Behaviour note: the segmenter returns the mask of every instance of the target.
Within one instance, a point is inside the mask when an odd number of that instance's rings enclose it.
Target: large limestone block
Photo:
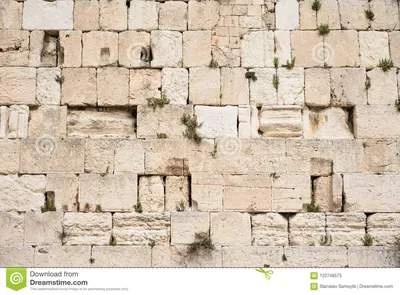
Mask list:
[[[164,212],[164,184],[163,177],[159,176],[141,176],[139,179],[139,200],[143,208],[143,211],[148,212]]]
[[[182,43],[182,33],[173,31],[152,31],[151,34],[152,54],[153,58],[151,61],[151,67],[155,68],[172,67],[182,67],[182,58],[183,54]]]
[[[189,73],[189,102],[195,105],[220,105],[220,95],[221,89],[220,84],[220,69],[215,69],[207,67],[198,67],[194,68],[190,68]]]
[[[299,26],[299,2],[295,0],[277,0],[275,8],[276,16],[276,28],[284,30],[296,30]]]
[[[281,137],[285,138],[290,137],[302,137],[302,124],[301,111],[302,111],[300,106],[263,106],[259,114],[259,129],[263,134],[261,135],[265,138],[272,137]]]
[[[91,257],[92,247],[88,246],[46,246],[42,247],[31,248],[35,250],[35,267],[90,267],[91,263]]]
[[[341,16],[341,29],[354,29],[365,30],[368,28],[369,22],[365,15],[365,10],[368,10],[369,8],[368,0],[356,0],[358,1],[350,0],[338,0],[340,16]]]
[[[113,216],[113,236],[118,246],[119,245],[147,245],[154,240],[156,246],[169,244],[170,238],[170,213],[165,212],[163,213],[153,212],[151,213],[115,213]]]
[[[390,140],[380,139],[372,139],[364,141],[365,167],[366,170],[372,172],[395,172],[399,171],[400,159],[396,150],[396,143],[394,139]]]
[[[4,0],[2,3],[0,11],[0,29],[21,29],[22,27],[22,17],[23,3],[17,2],[13,0]]]
[[[100,5],[99,1],[92,1],[84,0],[86,1],[79,0],[81,1],[75,1],[74,10],[74,29],[77,30],[88,31],[95,30],[99,30],[99,16],[100,12],[99,10]]]
[[[187,29],[188,13],[188,6],[186,2],[180,1],[175,2],[169,1],[161,4],[159,12],[159,29],[164,30],[171,30],[184,31]]]
[[[61,79],[61,71],[57,68],[41,68],[37,70],[37,77],[36,98],[37,102],[41,105],[47,104],[54,105],[60,105],[61,95],[60,97],[61,86],[58,80]]]
[[[180,208],[180,204],[184,201],[185,209],[189,206],[189,178],[182,176],[167,176],[165,184],[165,211],[177,211],[177,208]]]
[[[82,31],[61,31],[59,36],[60,40],[60,51],[59,62],[62,67],[81,67],[82,45]],[[83,1],[78,1],[81,3]]]
[[[188,95],[188,87],[189,89],[188,80],[188,72],[186,69],[174,68],[163,68],[162,71],[162,89],[164,96],[165,94],[170,101],[170,105],[171,104],[187,105]]]
[[[21,154],[20,173],[49,173],[66,172],[83,173],[84,163],[84,141],[80,139],[65,139],[61,140],[46,136],[36,139],[29,139],[21,141]]]
[[[366,217],[364,213],[327,213],[326,218],[326,228],[327,234],[332,237],[332,246],[353,246],[362,245],[362,239],[365,235]]]
[[[189,1],[188,6],[188,30],[208,30],[212,29],[217,25],[219,18],[219,14],[220,4],[216,1],[199,2],[195,1]]]
[[[355,138],[395,138],[400,136],[400,114],[394,106],[390,105],[361,105],[355,107],[354,118],[355,122],[354,126]]]
[[[20,161],[20,141],[18,140],[0,140],[0,173],[3,174],[15,174],[19,171]]]
[[[89,109],[91,108],[83,110],[85,111],[73,110],[69,111],[67,118],[67,132],[70,137],[76,136],[79,137],[90,137],[94,138],[99,137],[135,137],[135,129],[134,131],[135,120],[132,113],[128,111],[117,110],[115,111],[99,111],[96,109]]]
[[[134,172],[137,174],[143,174],[144,172],[145,151],[143,141],[134,139],[135,140],[120,140],[116,142],[115,153],[115,172]]]
[[[62,76],[64,79],[62,86],[61,97],[61,104],[65,105],[76,106],[97,105],[97,78],[96,69],[86,68],[64,68],[62,71]]]
[[[238,112],[238,108],[234,106],[217,107],[199,106],[195,106],[195,113],[197,117],[198,122],[203,125],[197,129],[200,136],[208,138],[225,137],[237,137],[237,128]]]
[[[122,0],[109,1],[107,0],[100,0],[100,30],[107,30],[122,31],[127,29],[127,6],[126,1]]]
[[[392,245],[396,245],[397,240],[400,235],[400,214],[377,213],[372,215],[368,216],[367,221],[367,231],[374,239],[374,245],[381,246]]]
[[[325,108],[323,109],[305,109],[303,113],[304,129],[304,137],[307,138],[332,139],[340,139],[353,138],[352,130],[348,123],[349,117],[349,112],[344,109],[340,108]]]
[[[277,105],[277,93],[272,82],[274,74],[276,73],[275,69],[265,68],[259,68],[261,69],[256,68],[250,72],[254,72],[257,79],[256,81],[250,81],[250,104],[255,105]]]
[[[119,64],[125,67],[132,68],[149,67],[150,63],[150,34],[146,32],[138,32],[129,30],[119,33]]]
[[[112,225],[113,225],[111,213],[65,213],[63,222],[64,230],[67,235],[65,239],[66,245],[109,245],[110,240],[111,236]]]
[[[58,39],[53,30],[48,32],[42,31],[32,31],[30,35],[30,47],[29,62],[29,66],[34,67],[41,67],[39,66],[48,67],[56,67],[61,64],[62,56],[63,52],[58,50]],[[58,54],[60,59],[58,64]]]
[[[132,211],[133,206],[137,203],[137,175],[132,173],[120,173],[118,174],[107,174],[103,176],[100,174],[80,174],[79,179],[80,185],[79,192],[80,211],[86,211],[87,209],[92,212],[99,209],[99,205],[102,211],[121,212]]]
[[[326,268],[335,267],[346,267],[348,264],[347,251],[347,247],[333,246],[331,247],[284,247],[284,253],[287,260],[285,263],[285,267],[328,267]]]
[[[97,104],[99,106],[127,106],[129,103],[129,81],[130,77],[128,69],[122,68],[106,67],[108,68],[102,68],[97,70],[97,95],[98,99]]]
[[[291,31],[291,39],[292,57],[296,57],[296,66],[301,67],[322,67],[326,61],[332,58],[333,52],[332,48],[324,46],[323,39],[317,32],[313,31]]]
[[[365,86],[366,78],[366,74],[365,69],[349,68],[335,68],[330,70],[331,78],[331,102],[332,106],[343,107],[351,107],[355,105],[367,104],[367,96]]]
[[[275,38],[274,32],[270,31],[254,31],[244,35],[241,41],[241,54],[242,66],[247,68],[256,67],[273,67],[274,52]]]
[[[330,74],[328,69],[311,68],[309,69],[305,69],[305,105],[312,107],[329,107],[331,98],[330,87]]]
[[[368,90],[368,105],[385,105],[389,104],[393,105],[398,98],[399,97],[398,93],[397,84],[396,69],[392,69],[387,72],[383,72],[383,70],[379,69],[374,69],[367,72],[367,75],[370,80],[371,87]]]
[[[79,181],[78,176],[72,173],[66,174],[54,173],[56,174],[47,174],[46,183],[46,192],[53,192],[55,199],[55,206],[57,210],[70,211],[77,211],[79,202],[79,195],[78,191]]]
[[[246,213],[226,212],[220,212],[216,213],[211,213],[211,238],[214,244],[221,245],[251,245],[251,226],[250,215]]]
[[[299,28],[302,30],[312,30],[316,28],[317,17],[317,13],[312,8],[312,4],[315,0],[305,0],[299,2],[299,13],[300,17],[299,22],[300,23]]]
[[[272,247],[258,246],[230,246],[228,247],[223,247],[222,251],[223,259],[223,267],[266,267],[268,264],[268,267],[281,267],[285,265],[282,259],[283,255],[283,247]]]
[[[400,67],[400,51],[396,49],[399,48],[400,48],[400,33],[399,31],[396,31],[389,33],[389,38],[390,50],[391,58],[394,64],[394,66],[399,67]]]
[[[15,175],[11,175],[7,176],[0,176],[0,192],[2,197],[0,199],[0,208],[2,208],[2,211],[16,211],[21,212],[36,211],[40,211],[41,206],[43,206],[45,198],[44,194],[44,186],[45,178],[42,176],[32,176],[33,180],[37,182],[43,189],[40,190],[34,189],[26,183],[22,179]]]
[[[191,175],[192,187],[191,195],[192,201],[192,205],[194,210],[203,211],[222,211],[222,202],[225,197],[224,184],[224,179],[223,175],[219,174],[199,173],[194,173]]]
[[[279,63],[283,63],[287,61],[290,61],[292,57],[291,54],[291,40],[290,31],[283,30],[281,31],[275,31],[274,34],[274,40],[275,44],[274,45],[275,57],[277,57],[281,62]],[[266,64],[266,66],[271,66],[271,64]]]
[[[92,31],[83,34],[82,39],[83,44],[82,61],[82,66],[87,67],[97,67],[110,66],[117,65],[118,61],[118,33],[114,32],[110,32]]]
[[[246,70],[242,68],[221,68],[221,105],[242,105],[249,104],[249,87],[248,80],[245,78]]]
[[[373,246],[371,247],[360,246],[356,247],[348,247],[348,255],[349,267],[358,267],[377,268],[382,267],[386,268],[391,267],[398,267],[400,258],[396,247],[383,247],[379,246],[377,247]]]
[[[295,246],[319,246],[319,242],[321,237],[325,237],[325,213],[299,213],[289,218],[289,237],[290,245]]]
[[[272,181],[270,175],[225,175],[225,195],[223,200],[224,210],[229,211],[229,210],[238,211],[254,211],[258,212],[263,211],[271,211],[271,206],[272,196],[271,191]]]
[[[86,139],[85,144],[85,173],[114,173],[115,142],[113,140],[103,139]]]
[[[288,220],[280,214],[276,213],[268,213],[266,214],[259,214],[252,216],[252,244],[258,246],[288,246]]]
[[[137,138],[157,138],[159,134],[166,134],[168,138],[179,138],[183,137],[183,133],[187,128],[181,123],[181,119],[184,114],[193,114],[192,106],[182,105],[166,105],[161,108],[159,106],[154,110],[153,108],[146,105],[138,105],[137,112]]]
[[[31,110],[30,114],[29,129],[29,137],[33,138],[48,137],[66,137],[67,106],[59,106],[43,105],[36,109]]]
[[[23,18],[23,28],[29,30],[64,30],[73,29],[73,19],[74,1],[72,0],[56,1],[28,0],[24,1]]]
[[[124,246],[116,246],[112,247],[108,246],[94,246],[92,252],[93,266],[98,267],[151,267],[151,248],[147,246],[145,247],[134,246],[130,247]]]
[[[358,67],[360,64],[358,36],[358,31],[348,30],[341,31],[339,30],[330,32],[324,39],[324,46],[332,49],[334,53],[331,58],[326,60],[327,66],[340,67]]]
[[[197,241],[198,239],[197,235],[204,235],[208,236],[210,227],[209,214],[208,212],[172,212],[171,215],[171,245],[187,244],[191,244]]]
[[[369,4],[371,9],[374,13],[374,21],[371,22],[371,26],[372,30],[399,30],[399,5],[398,1],[385,0],[371,0]]]
[[[332,145],[333,151],[333,169],[334,173],[362,172],[364,171],[363,169],[365,160],[363,148],[363,142],[360,140],[349,140],[344,139],[342,140],[334,140]]]
[[[20,30],[0,30],[0,66],[28,66],[29,44],[29,32]]]
[[[396,174],[385,174],[381,175],[371,174],[344,174],[344,185],[345,201],[344,208],[345,212],[400,212],[400,201],[398,197],[397,198],[400,185],[400,175]]]
[[[155,97],[160,99],[161,95],[160,89],[162,84],[162,74],[161,70],[155,69],[136,69],[130,71],[130,92],[129,96],[130,100],[129,102],[131,106],[132,105],[147,104],[147,99]]]
[[[340,174],[335,174],[331,176],[321,176],[313,180],[314,196],[315,204],[317,204],[322,212],[340,212],[342,207],[342,178]]]
[[[144,30],[146,31],[157,30],[159,22],[158,15],[158,11],[159,3],[155,2],[145,1],[131,1],[129,10],[128,19],[129,30]]]
[[[387,32],[367,31],[359,31],[360,52],[361,62],[361,67],[366,67],[364,68],[370,69],[378,66],[380,59],[390,58],[389,49],[389,40]]]
[[[28,105],[32,105],[36,103],[35,97],[36,93],[36,69],[32,68],[26,68],[12,67],[10,68],[4,67],[0,69],[0,105],[24,104]]]
[[[304,105],[304,68],[295,68],[290,70],[283,68],[279,68],[277,72],[279,78],[278,99],[278,104],[291,105],[295,104],[298,105]]]
[[[2,238],[0,241],[0,247],[9,245],[14,246],[20,246],[24,244],[24,236],[25,226],[24,219],[25,215],[18,212],[8,212],[0,211],[0,226],[2,234]]]
[[[0,246],[0,267],[25,267],[34,266],[35,256],[35,248],[28,246]]]
[[[37,212],[27,212],[25,216],[25,226],[24,245],[61,245],[62,242],[59,237],[59,234],[62,230],[63,212],[47,212],[43,213]]]
[[[183,33],[183,66],[188,68],[190,67],[194,67],[209,66],[211,59],[211,31],[188,31]]]
[[[316,14],[317,18],[317,25],[326,24],[328,24],[330,29],[333,30],[340,30],[341,28],[339,6],[337,1],[323,1],[322,4],[323,4]],[[312,1],[311,3],[309,2],[310,7],[312,8]],[[311,29],[315,29],[314,25]],[[315,13],[314,9],[312,13]]]

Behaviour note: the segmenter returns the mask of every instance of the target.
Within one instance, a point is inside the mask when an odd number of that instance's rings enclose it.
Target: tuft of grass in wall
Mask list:
[[[181,201],[177,203],[176,207],[176,211],[178,212],[182,212],[185,211],[186,207],[186,202],[183,200],[181,200]]]
[[[366,10],[365,11],[365,15],[368,20],[373,21],[374,21],[374,16],[375,18],[373,11],[370,9]]]
[[[279,61],[278,57],[274,57],[273,63],[275,68],[277,69],[279,66]]]
[[[164,133],[157,133],[157,138],[160,139],[165,139],[169,137]]]
[[[379,62],[378,67],[383,68],[381,69],[385,72],[388,72],[394,65],[392,60],[388,59],[384,58],[386,59],[380,59]]]
[[[148,106],[152,107],[154,111],[157,107],[159,107],[161,108],[165,106],[163,105],[170,104],[170,100],[165,93],[166,92],[162,92],[161,94],[161,98],[157,98],[153,97],[154,98],[149,98],[147,99],[148,103]]]
[[[94,258],[90,258],[89,260],[90,264],[94,264],[95,263],[95,259]]]
[[[288,70],[292,70],[294,68],[295,64],[295,62],[296,58],[294,56],[291,61],[287,60],[287,62],[285,66]]]
[[[320,238],[319,243],[322,246],[331,246],[332,242],[332,236],[330,235],[325,235]]]
[[[373,244],[374,239],[371,235],[367,233],[361,240],[362,241],[364,246],[372,246]]]
[[[212,152],[210,152],[210,154],[213,158],[217,158],[216,157],[218,150],[218,144],[216,143],[214,143],[214,147]]]
[[[371,85],[371,81],[369,77],[366,78],[365,86],[365,90],[368,91],[370,89]]]
[[[154,240],[150,239],[148,244],[151,248],[152,250],[156,244]]]
[[[321,1],[319,0],[314,0],[312,4],[312,10],[313,10],[317,12],[321,9],[322,5]]]
[[[139,200],[136,205],[133,206],[136,213],[142,213],[143,211],[142,205]]]
[[[287,258],[285,254],[283,254],[282,257],[282,261],[287,261]]]
[[[271,173],[270,172],[270,177],[274,178],[272,179],[276,179],[280,178],[280,175],[279,175],[275,172]]]
[[[98,213],[102,213],[103,211],[101,205],[97,204],[95,208],[95,212]]]
[[[255,72],[246,72],[245,77],[248,79],[253,81],[257,81],[257,78]]]
[[[328,34],[329,34],[330,30],[329,25],[327,24],[322,24],[318,26],[317,29],[319,33],[319,35],[324,36]]]
[[[66,77],[57,75],[55,79],[55,81],[61,85],[64,83],[65,78]]]
[[[41,207],[41,211],[42,213],[52,211],[56,211],[56,209],[55,205],[54,200],[50,199],[45,201],[44,206]]]
[[[117,243],[113,235],[112,234],[109,241],[109,245],[111,246],[115,246]]]
[[[213,58],[212,58],[209,65],[210,68],[218,68],[219,66],[218,62]]]
[[[279,78],[275,73],[273,76],[273,85],[276,90],[278,90],[279,86]]]
[[[60,240],[62,245],[65,245],[67,241],[70,236],[70,234],[65,230],[64,226],[62,226],[61,231],[58,231],[57,229],[57,236],[59,240]]]
[[[398,112],[400,112],[400,98],[395,101],[395,105],[397,109]]]
[[[184,114],[181,118],[181,123],[186,126],[186,131],[182,133],[185,137],[192,140],[198,144],[202,141],[203,138],[197,133],[197,128],[201,127],[202,123],[199,124],[197,120],[197,116],[193,114],[193,118],[190,114]]]
[[[320,207],[317,203],[316,205],[315,199],[314,192],[312,192],[311,197],[311,204],[308,204],[307,207],[307,212],[311,213],[315,213],[320,212]]]
[[[188,254],[191,255],[196,254],[202,249],[204,249],[208,251],[211,251],[215,249],[215,247],[212,242],[211,238],[205,233],[196,233],[195,236],[195,242],[191,243],[188,248]]]

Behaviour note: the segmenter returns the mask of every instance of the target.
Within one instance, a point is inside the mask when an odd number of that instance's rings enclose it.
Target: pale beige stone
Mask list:
[[[92,212],[96,211],[115,212],[130,212],[133,210],[133,206],[137,203],[137,175],[133,173],[120,173],[116,174],[105,174],[104,176],[101,174],[80,174],[79,179],[79,198],[80,206],[79,210],[84,212],[88,211]]]
[[[279,247],[251,246],[230,246],[228,247],[223,247],[222,251],[223,255],[223,267],[280,267],[284,265],[284,263],[282,259],[283,255],[283,247]]]
[[[20,141],[18,140],[0,140],[0,173],[3,174],[15,174],[19,171],[20,159]]]
[[[212,29],[216,26],[219,19],[219,8],[220,4],[215,1],[200,2],[194,1],[189,1],[188,6],[188,30],[208,30]]]
[[[35,267],[90,267],[91,263],[91,256],[92,248],[89,246],[77,246],[48,246],[32,248],[35,249]]]
[[[211,59],[211,31],[188,31],[183,33],[183,66],[188,68],[190,67],[194,67],[209,66]]]
[[[128,16],[128,25],[130,30],[144,30],[146,31],[157,30],[159,26],[158,11],[159,3],[155,2],[145,1],[131,1]]]
[[[191,244],[198,240],[198,235],[202,236],[203,235],[208,236],[210,227],[209,214],[208,212],[172,212],[171,215],[171,245],[187,244]]]
[[[79,194],[78,190],[79,182],[78,176],[72,173],[68,174],[61,173],[57,173],[53,174],[47,174],[46,181],[46,192],[54,192],[54,203],[57,210],[68,211],[77,211],[79,203]]]
[[[61,73],[60,69],[56,68],[39,68],[37,71],[36,99],[38,103],[42,105],[46,104],[55,105],[60,105],[61,96],[60,98],[61,84],[60,86]]]
[[[21,104],[31,105],[35,104],[36,84],[36,69],[32,68],[8,67],[0,68],[0,74],[1,78],[0,83],[0,105],[4,105]]]
[[[263,67],[267,66],[271,67],[273,66],[275,38],[274,32],[270,31],[254,31],[244,35],[241,41],[241,54],[242,66],[247,68],[256,67]]]
[[[80,67],[82,62],[82,31],[61,31],[59,36],[60,40],[60,51],[59,62],[62,67]],[[82,1],[77,1],[80,3]],[[94,1],[90,3],[95,3]]]
[[[8,212],[0,211],[0,227],[2,231],[2,238],[0,241],[0,246],[12,245],[13,246],[22,246],[24,243],[24,239],[25,225],[24,221],[25,215],[17,212]]]
[[[395,1],[387,0],[371,0],[369,4],[370,8],[374,13],[374,21],[371,22],[371,26],[372,30],[399,30],[399,3]]]
[[[315,205],[319,206],[321,212],[340,212],[342,207],[342,195],[341,184],[342,180],[340,175],[335,174],[331,176],[322,176],[317,178],[313,180],[313,184]]]
[[[258,246],[287,246],[289,241],[288,238],[288,220],[280,214],[276,213],[268,213],[266,214],[259,214],[252,216],[252,244]]]
[[[343,107],[351,107],[355,105],[367,104],[367,96],[365,86],[366,78],[366,74],[365,69],[349,68],[334,68],[330,70],[331,78],[331,102],[332,106]]]
[[[147,104],[147,99],[155,97],[160,99],[161,95],[159,88],[161,88],[161,71],[157,69],[137,69],[130,71],[130,105]]]
[[[249,86],[248,81],[245,76],[246,70],[242,68],[221,68],[221,105],[242,105],[249,104]]]
[[[282,64],[286,62],[288,62],[292,60],[291,53],[291,42],[290,31],[283,30],[281,31],[275,31],[274,34],[274,49],[275,55]],[[268,62],[267,61],[266,66],[271,66],[272,63],[273,65],[273,60]]]
[[[27,212],[25,216],[25,228],[24,245],[61,245],[61,242],[58,236],[62,229],[63,212],[47,212],[43,213],[33,212]]]
[[[105,30],[122,31],[127,29],[127,9],[126,0],[116,0],[112,1],[106,0],[99,0],[100,8],[100,29]]]
[[[362,245],[362,239],[365,235],[366,217],[364,213],[327,213],[326,218],[326,228],[327,234],[332,237],[332,246],[355,246]]]
[[[34,266],[35,254],[35,248],[28,246],[0,246],[0,267],[25,267]]]
[[[341,28],[339,9],[339,6],[337,1],[323,1],[320,9],[317,13],[317,25],[326,24],[328,24],[330,29],[333,30],[340,30]],[[314,27],[310,29],[314,29],[316,27]],[[310,6],[312,5],[311,3]]]
[[[214,244],[221,245],[251,245],[251,226],[250,215],[246,213],[226,212],[220,212],[216,213],[211,213],[211,238]]]
[[[0,30],[0,66],[28,66],[29,44],[29,32],[20,30]]]
[[[67,234],[65,241],[65,245],[108,245],[111,237],[112,221],[112,217],[111,213],[65,213],[63,222],[64,230]]]
[[[119,34],[119,65],[130,68],[134,68],[149,67],[150,63],[151,56],[150,45],[150,34],[146,32],[124,31]]]
[[[165,193],[165,211],[177,211],[177,208],[181,209],[181,204],[183,204],[185,211],[189,205],[189,181],[188,177],[180,176],[166,176]]]
[[[91,32],[83,33],[82,40],[83,44],[82,61],[82,67],[97,67],[117,65],[118,61],[118,33],[114,32],[107,32],[93,31]]]
[[[189,73],[189,99],[190,103],[197,105],[220,105],[220,83],[220,70],[207,67],[197,67],[195,68],[190,68]]]
[[[291,41],[292,57],[296,57],[296,67],[321,67],[324,65],[325,61],[330,59],[332,55],[332,50],[328,47],[324,47],[323,38],[315,31],[291,31]]]
[[[115,153],[115,172],[134,172],[138,174],[143,174],[145,169],[144,167],[145,155],[145,151],[143,141],[134,139],[135,140],[120,140],[116,142]]]
[[[400,202],[396,196],[400,185],[400,176],[397,174],[386,174],[382,175],[370,174],[344,174],[344,190],[346,201],[343,209],[347,212],[351,211],[354,212],[400,212]]]
[[[44,66],[41,61],[42,59],[41,55],[44,46],[44,42],[45,32],[43,31],[32,31],[30,34],[30,39],[29,66],[31,67],[35,67]]]
[[[98,137],[135,137],[134,124],[134,120],[132,112],[120,110],[110,111],[99,111],[95,109],[88,108],[83,111],[73,110],[69,111],[67,118],[67,130],[68,136],[87,137],[97,138]]]
[[[370,69],[378,66],[380,60],[385,58],[390,59],[389,46],[389,42],[388,33],[384,32],[370,31],[363,32],[363,31],[359,33],[360,51],[361,63],[361,67],[366,67],[364,68]]]
[[[356,0],[358,1],[350,0],[338,0],[340,16],[341,16],[341,29],[358,29],[363,30],[367,29],[369,24],[367,19],[365,15],[365,10],[368,10],[369,8],[368,0]]]
[[[366,170],[372,172],[394,172],[398,171],[400,162],[400,158],[397,157],[396,146],[398,143],[396,144],[395,140],[387,139],[369,139],[364,142],[365,166]]]
[[[85,173],[113,173],[114,171],[115,142],[111,140],[105,139],[85,139]]]
[[[94,261],[92,266],[99,267],[151,267],[151,256],[152,251],[150,247],[146,246],[147,247],[134,246],[130,247],[124,246],[116,246],[112,247],[108,246],[94,246],[92,251],[91,256]]]
[[[360,246],[356,247],[348,247],[348,259],[349,267],[366,267],[370,268],[387,267],[399,267],[399,259],[398,250],[394,247],[371,247]]]
[[[300,213],[302,214],[297,214],[289,218],[289,237],[290,245],[295,246],[318,246],[320,239],[325,237],[325,213]]]
[[[97,106],[127,106],[129,102],[129,81],[130,77],[128,69],[122,68],[106,67],[108,68],[101,68],[97,70]]]
[[[42,136],[55,137],[66,137],[67,106],[61,106],[43,105],[36,109],[31,110],[30,114],[29,129],[29,137],[34,138],[38,138]]]
[[[169,245],[170,237],[170,213],[168,212],[161,213],[155,212],[149,213],[146,212],[142,213],[115,213],[113,216],[113,236],[118,246],[119,245],[147,245],[154,240],[155,246],[165,245]]]
[[[311,68],[309,69],[305,69],[305,105],[312,107],[329,107],[331,98],[330,95],[330,74],[328,69],[323,69]]]
[[[291,105],[295,104],[298,105],[304,105],[304,68],[295,68],[290,70],[283,68],[278,68],[277,74],[279,78],[278,99],[278,104]]]
[[[272,80],[273,82],[273,76],[276,72],[275,73],[275,69],[263,68],[259,68],[261,69],[256,68],[250,71],[254,72],[258,80],[250,82],[250,104],[263,105],[277,105],[277,94],[276,90],[273,85]]]
[[[21,141],[21,154],[20,173],[52,173],[67,172],[82,173],[84,164],[84,141],[80,139],[74,139],[70,138],[62,140],[44,136],[38,139],[29,139]]]
[[[364,172],[363,170],[365,159],[363,148],[363,142],[359,140],[343,139],[338,140],[334,140],[332,145],[333,157],[333,169],[334,173]]]
[[[400,47],[400,32],[396,31],[389,33],[389,39],[390,49],[391,59],[396,67],[400,67],[400,51],[399,51],[396,49]]]
[[[191,190],[192,205],[195,210],[202,211],[222,211],[222,201],[225,196],[224,187],[224,179],[222,175],[218,174],[195,173],[191,175],[192,185]]]
[[[300,30],[312,30],[316,28],[317,20],[317,12],[312,9],[312,5],[314,1],[315,0],[305,0],[299,2],[299,13],[300,17],[299,22],[299,26]]]
[[[380,105],[395,104],[395,102],[399,97],[398,93],[397,84],[396,69],[392,69],[384,73],[382,69],[374,69],[367,72],[367,75],[370,80],[371,85],[368,91],[368,105]]]
[[[138,186],[139,194],[139,200],[143,208],[143,211],[148,212],[164,212],[164,184],[163,177],[159,176],[141,176],[139,179],[139,188]]]
[[[24,138],[28,137],[28,131],[29,111],[29,107],[27,106],[11,105],[13,106],[7,107],[4,106],[0,108],[0,138],[16,139],[17,138]]]
[[[170,101],[170,105],[171,104],[187,105],[188,95],[188,73],[187,69],[171,68],[163,68],[162,71],[162,89],[164,96],[165,94]]]
[[[226,137],[237,137],[237,131],[238,109],[239,108],[231,106],[219,107],[197,106],[195,108],[195,113],[197,117],[198,122],[203,124],[197,129],[200,136],[207,138]]]
[[[188,6],[186,2],[180,1],[168,1],[160,4],[159,17],[159,30],[172,30],[183,31],[187,29],[188,13]]]
[[[62,86],[61,97],[61,104],[64,104],[73,106],[96,105],[97,102],[96,69],[86,68],[64,68],[62,71],[62,76],[64,79]]]
[[[22,17],[23,3],[17,2],[13,0],[4,0],[1,7],[0,12],[0,29],[21,29],[22,25]]]
[[[212,46],[212,59],[213,61],[216,65],[216,67],[239,67],[240,65],[240,61],[241,51],[238,49],[231,48],[227,45],[229,44],[218,44],[216,46]],[[227,39],[226,38],[225,42],[227,43]]]
[[[339,67],[360,67],[360,57],[358,39],[358,32],[351,30],[345,30],[343,31],[333,31],[328,34],[324,39],[324,44],[325,48],[332,50],[330,58],[326,58],[326,63],[328,66]],[[321,6],[324,7],[324,5]]]
[[[400,235],[400,214],[376,213],[368,216],[367,221],[367,231],[373,238],[373,245],[382,246],[392,245],[396,245],[397,240]]]
[[[317,266],[330,268],[331,267],[345,267],[348,265],[347,248],[338,246],[334,246],[330,247],[284,247],[284,253],[287,260],[285,263],[285,267],[313,267]]]
[[[99,1],[81,0],[75,1],[74,10],[74,29],[77,30],[88,31],[95,30],[99,30],[100,26],[99,25]]]
[[[295,0],[277,0],[275,8],[276,18],[276,28],[284,30],[296,30],[299,26],[299,2]]]
[[[182,67],[182,58],[183,54],[182,43],[182,33],[173,31],[152,31],[151,34],[152,54],[153,58],[151,61],[151,67],[155,68],[172,67]]]
[[[302,128],[301,107],[297,106],[277,106],[265,107],[264,105],[259,113],[259,129],[262,133],[262,137],[266,138],[271,137],[302,137]]]

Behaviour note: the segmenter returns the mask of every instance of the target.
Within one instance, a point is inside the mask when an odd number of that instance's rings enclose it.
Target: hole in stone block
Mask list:
[[[105,63],[109,63],[110,53],[110,48],[106,47],[102,48],[101,49],[100,54],[102,62]]]
[[[348,108],[344,108],[345,111],[347,111],[348,115],[346,122],[347,125],[349,129],[353,136],[354,136],[354,107],[350,107]]]
[[[57,31],[45,31],[45,33],[43,41],[43,45],[40,58],[41,64],[43,66],[56,67],[58,64],[59,41],[58,36],[59,38],[59,32]]]

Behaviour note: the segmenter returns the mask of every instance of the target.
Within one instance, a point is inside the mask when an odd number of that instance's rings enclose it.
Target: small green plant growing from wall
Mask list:
[[[52,211],[56,211],[56,209],[55,204],[53,199],[47,199],[44,204],[45,205],[41,207],[41,211],[42,213]]]
[[[181,118],[181,123],[186,126],[186,130],[187,131],[183,132],[184,137],[185,137],[192,140],[196,143],[199,144],[202,140],[203,139],[197,132],[197,128],[201,127],[202,123],[199,124],[197,120],[197,116],[195,115],[191,116],[190,114],[184,114]]]
[[[85,213],[88,213],[90,211],[90,207],[89,203],[85,203],[84,210]]]
[[[366,78],[365,86],[365,90],[368,91],[370,89],[371,85],[371,81],[369,77]]]
[[[246,72],[245,77],[248,79],[253,81],[257,81],[257,78],[255,72]]]
[[[176,211],[178,212],[182,212],[185,211],[186,207],[186,202],[183,200],[181,200],[181,201],[177,203],[176,207]]]
[[[367,233],[361,240],[362,241],[364,246],[372,246],[373,244],[374,239],[371,235]]]
[[[270,172],[270,177],[272,177],[274,179],[279,179],[280,177],[280,175],[279,175],[275,172],[271,173]]]
[[[111,235],[109,243],[110,246],[115,246],[117,243],[113,235]]]
[[[319,243],[322,246],[331,246],[332,242],[332,236],[330,235],[325,235],[320,238]]]
[[[373,11],[369,9],[367,10],[365,10],[365,15],[368,20],[373,21],[374,21],[374,16],[375,18]]]
[[[65,229],[63,225],[62,224],[60,232],[57,229],[57,236],[59,240],[60,240],[62,245],[65,245],[67,241],[70,236],[70,235]]]
[[[312,10],[313,10],[317,12],[321,9],[322,5],[321,1],[319,0],[314,0],[312,4]]]
[[[150,239],[148,244],[151,248],[152,250],[154,248],[156,244],[154,240]]]
[[[197,253],[202,249],[204,249],[208,251],[211,251],[215,249],[215,247],[212,242],[211,238],[209,237],[208,233],[196,233],[195,236],[195,241],[189,245],[188,250],[187,250],[189,255],[192,255]]]
[[[213,58],[212,58],[209,65],[210,68],[218,68],[219,66],[218,62]]]
[[[383,68],[381,69],[385,72],[388,72],[394,65],[392,60],[384,58],[385,59],[380,59],[378,66],[378,67]]]
[[[133,206],[134,209],[136,213],[142,213],[143,211],[142,205],[139,200],[136,205]]]
[[[164,133],[157,133],[157,138],[160,139],[165,139],[169,137]]]
[[[294,68],[295,64],[296,57],[295,59],[295,56],[291,61],[287,60],[287,63],[285,67],[289,70],[292,70]]]
[[[156,97],[148,98],[147,100],[148,102],[148,106],[153,108],[154,111],[157,107],[159,107],[161,108],[165,106],[163,105],[170,104],[170,100],[165,93],[166,92],[161,92],[161,98],[154,98]]]
[[[210,152],[210,154],[213,158],[217,158],[216,157],[218,150],[218,144],[216,143],[214,143],[214,147],[212,152]]]
[[[97,204],[95,208],[95,212],[98,213],[102,213],[103,211],[101,205]]]
[[[329,25],[327,24],[322,24],[318,26],[317,29],[319,33],[319,35],[324,36],[328,34],[329,34],[330,30]]]
[[[279,86],[279,78],[275,73],[273,76],[273,85],[276,90],[278,90]]]
[[[279,61],[278,57],[274,57],[273,63],[275,68],[277,69],[279,66]]]
[[[316,204],[315,199],[314,193],[312,193],[311,196],[311,204],[308,204],[307,207],[307,212],[311,213],[315,213],[320,212],[320,206]]]

